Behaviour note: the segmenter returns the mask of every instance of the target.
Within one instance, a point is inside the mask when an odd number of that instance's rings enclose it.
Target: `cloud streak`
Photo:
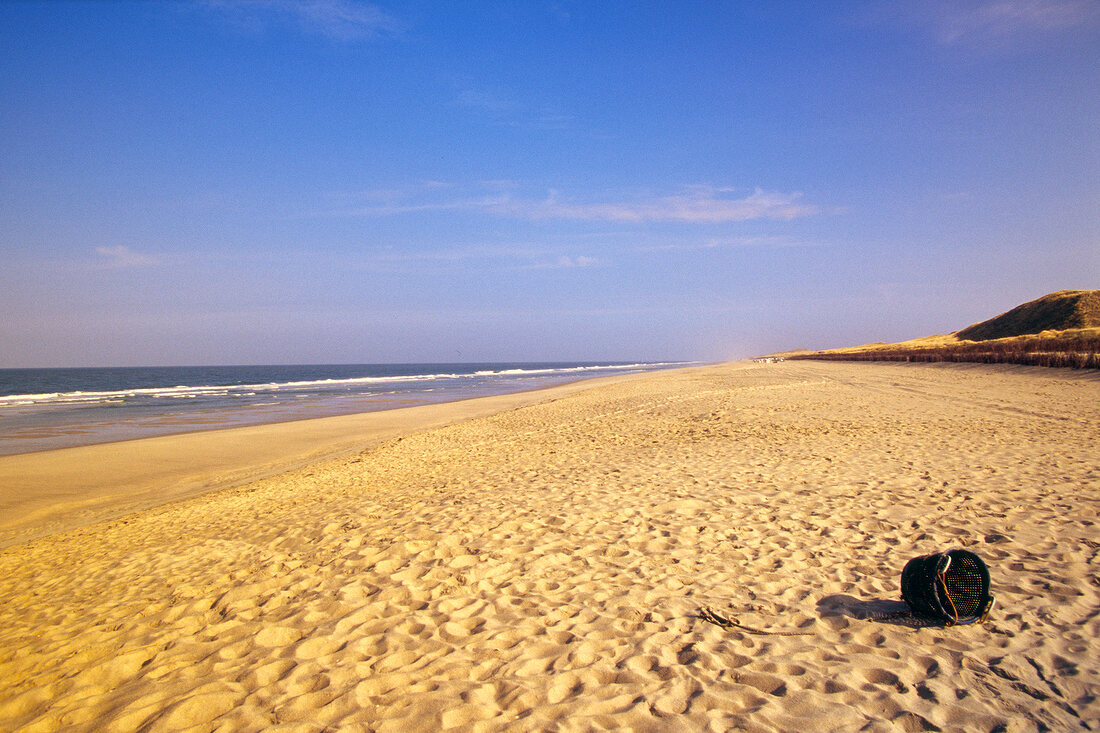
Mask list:
[[[918,22],[930,26],[940,42],[946,45],[974,42],[992,42],[997,43],[1094,24],[1100,19],[1100,4],[1092,0],[953,0],[922,3],[913,12]]]
[[[438,249],[400,249],[388,247],[378,251],[370,251],[356,255],[355,265],[344,265],[349,267],[364,266],[374,271],[385,269],[396,271],[413,271],[427,269],[477,268],[482,271],[489,268],[504,270],[546,270],[591,268],[605,265],[604,261],[595,257],[586,255],[566,255],[561,253],[563,248],[552,245],[528,243],[464,246]]]
[[[455,77],[452,81],[455,88],[454,104],[467,111],[481,116],[489,120],[494,124],[511,127],[541,130],[565,130],[571,128],[576,118],[545,105],[535,107],[518,101],[514,96],[497,89],[490,89],[479,86],[472,79],[465,77]]]
[[[596,258],[581,255],[575,257],[561,256],[555,261],[550,263],[535,265],[527,269],[568,269],[594,267],[600,263]]]
[[[737,197],[733,189],[696,186],[678,194],[639,200],[588,202],[562,198],[556,191],[543,198],[524,198],[510,193],[443,200],[392,203],[356,209],[353,214],[376,216],[435,211],[480,212],[494,216],[535,220],[566,220],[623,223],[669,222],[696,223],[729,223],[759,219],[790,220],[819,214],[821,210],[818,206],[801,202],[801,194],[767,191],[757,188],[750,194]]]
[[[95,247],[95,252],[100,258],[98,263],[100,267],[110,269],[120,269],[144,267],[159,264],[161,259],[151,255],[136,252],[123,245]]]
[[[290,23],[305,32],[323,36],[336,41],[347,42],[370,39],[400,30],[397,20],[370,3],[353,0],[208,0],[205,5],[244,27],[261,28],[272,22]]]
[[[795,239],[784,236],[752,236],[750,237],[712,237],[704,240],[683,242],[666,242],[641,248],[645,251],[657,252],[668,251],[689,251],[740,248],[765,248],[769,249],[823,247],[830,246],[827,242],[804,239]]]
[[[564,219],[628,223],[661,222],[715,223],[748,221],[754,219],[777,219],[788,220],[818,213],[817,207],[799,203],[799,193],[787,194],[757,189],[748,196],[737,198],[727,197],[728,190],[714,190],[707,188],[696,188],[685,194],[668,196],[644,201],[624,202],[578,203],[557,200],[554,195],[541,202],[521,202],[503,205],[501,213],[511,213],[531,219]]]

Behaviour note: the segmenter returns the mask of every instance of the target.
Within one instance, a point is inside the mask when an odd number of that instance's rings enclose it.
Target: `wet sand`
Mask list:
[[[1007,367],[788,362],[694,368],[573,385],[563,393],[529,393],[527,401],[374,434],[333,429],[327,459],[288,453],[270,436],[272,455],[297,465],[256,462],[270,476],[98,522],[53,515],[58,531],[0,550],[0,729],[53,730],[622,730],[1065,730],[1100,726],[1100,376],[1093,372]],[[985,625],[916,627],[897,618],[900,571],[907,558],[956,546],[968,547],[989,562],[998,606]],[[737,619],[738,628],[722,628],[697,617],[705,606]],[[119,465],[89,461],[82,472],[106,484]],[[204,473],[202,451],[193,453],[197,475]]]

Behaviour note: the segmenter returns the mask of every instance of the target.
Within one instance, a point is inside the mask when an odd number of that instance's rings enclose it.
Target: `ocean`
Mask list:
[[[191,431],[372,411],[530,390],[590,377],[622,374],[684,366],[685,362],[581,363],[392,364],[0,369],[0,456]]]

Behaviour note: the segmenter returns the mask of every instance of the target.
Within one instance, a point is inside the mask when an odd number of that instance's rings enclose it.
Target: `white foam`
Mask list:
[[[560,375],[614,370],[625,371],[685,365],[692,362],[661,362],[548,368],[482,370],[471,373],[445,373],[357,377],[340,379],[326,379],[234,385],[178,385],[170,387],[153,387],[106,391],[79,391],[30,394],[0,395],[0,409],[6,407],[40,405],[83,405],[100,404],[141,397],[181,399],[193,399],[203,397],[250,396],[261,392],[265,393],[314,387],[332,387],[358,385],[440,381],[479,378]]]

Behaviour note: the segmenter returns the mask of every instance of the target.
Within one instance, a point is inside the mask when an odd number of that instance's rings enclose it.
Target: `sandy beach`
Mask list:
[[[359,450],[376,442],[412,432],[513,409],[542,400],[556,398],[597,385],[614,383],[619,377],[608,376],[534,390],[381,411],[187,433],[15,455],[0,455],[0,548],[222,488],[242,484],[343,453]]]
[[[579,383],[540,392],[386,413],[178,436],[0,459],[0,687],[0,731],[628,730],[1032,731],[1100,729],[1100,373],[1027,367],[786,362],[709,366]],[[997,604],[987,624],[961,627],[918,626],[897,618],[900,570],[910,557],[959,546],[975,551],[989,563]],[[740,625],[726,629],[697,617],[701,607],[717,608]]]

